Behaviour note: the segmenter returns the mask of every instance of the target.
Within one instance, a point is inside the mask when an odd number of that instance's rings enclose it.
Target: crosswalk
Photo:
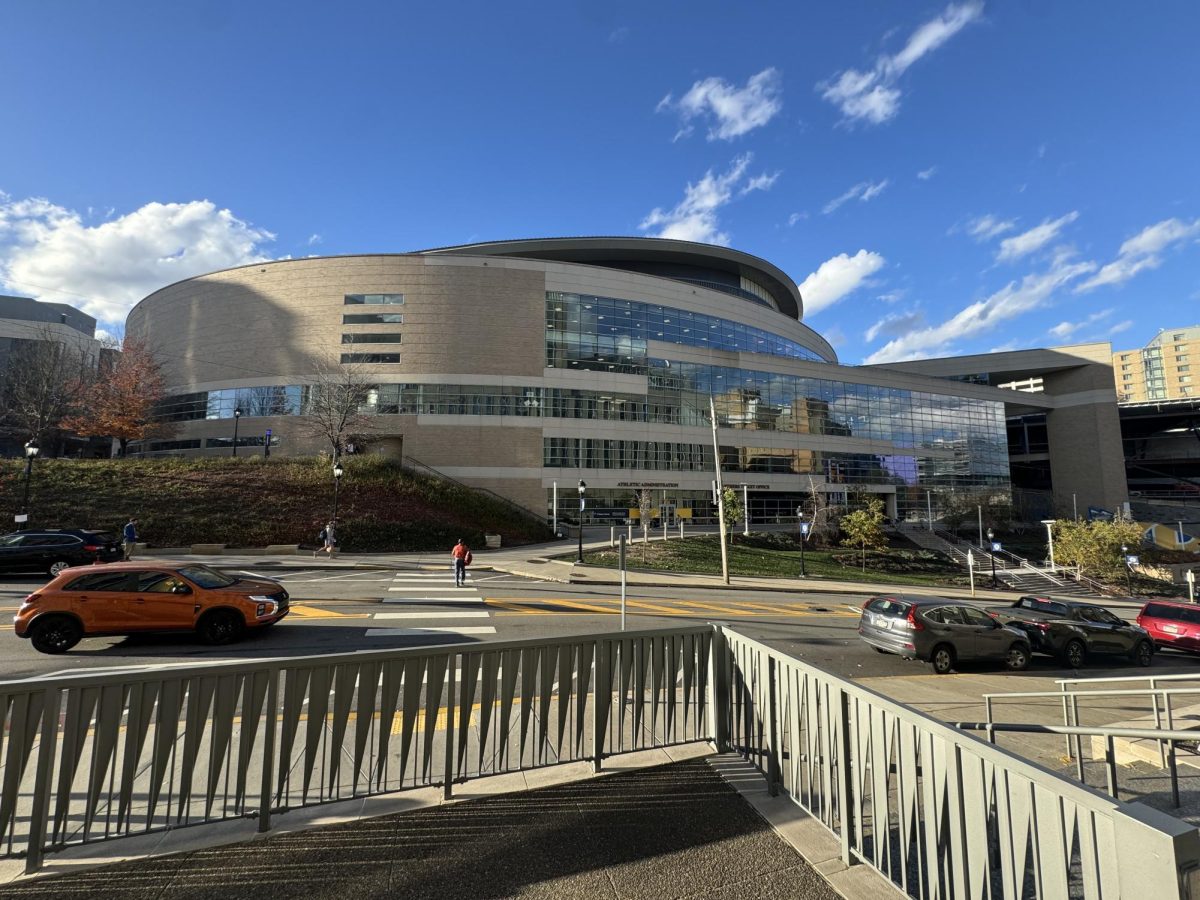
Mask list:
[[[835,601],[810,601],[789,599],[778,603],[742,600],[642,599],[626,599],[627,614],[637,615],[710,619],[721,618],[766,618],[777,617],[787,620],[809,618],[858,618],[861,613],[859,606]],[[583,597],[537,597],[491,597],[486,600],[487,607],[496,610],[497,615],[519,615],[523,616],[576,614],[595,615],[600,614],[619,615],[621,602],[618,597],[595,596]]]
[[[383,603],[405,609],[374,613],[373,621],[397,622],[397,626],[371,627],[368,632],[368,637],[409,637],[494,635],[496,626],[488,624],[464,624],[490,620],[492,616],[479,589],[475,587],[468,571],[466,587],[455,586],[452,572],[430,572],[398,571],[389,584]],[[400,624],[420,620],[420,626]]]

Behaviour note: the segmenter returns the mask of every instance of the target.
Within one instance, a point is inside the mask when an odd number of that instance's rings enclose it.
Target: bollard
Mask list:
[[[610,526],[610,548],[615,547],[616,545],[616,526]]]

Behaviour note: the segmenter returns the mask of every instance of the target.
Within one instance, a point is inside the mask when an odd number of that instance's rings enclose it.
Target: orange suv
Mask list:
[[[289,613],[289,596],[279,583],[265,578],[233,577],[200,564],[152,564],[130,562],[65,569],[44,587],[26,597],[14,618],[15,635],[29,639],[37,651],[53,654],[67,652],[84,636],[123,635],[136,633],[193,631],[206,643],[216,645],[233,642],[249,629],[266,627]]]

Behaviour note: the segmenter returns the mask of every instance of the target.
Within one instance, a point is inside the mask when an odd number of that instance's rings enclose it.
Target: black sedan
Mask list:
[[[121,560],[124,554],[117,537],[110,533],[79,529],[44,529],[11,533],[0,537],[0,571],[46,573],[54,577],[68,567]]]
[[[1092,655],[1119,655],[1142,666],[1151,666],[1155,646],[1147,631],[1135,624],[1122,620],[1105,607],[1092,603],[1047,597],[1025,596],[1008,606],[992,607],[986,611],[1004,624],[1021,629],[1028,635],[1034,652],[1055,656],[1074,669],[1082,668]]]

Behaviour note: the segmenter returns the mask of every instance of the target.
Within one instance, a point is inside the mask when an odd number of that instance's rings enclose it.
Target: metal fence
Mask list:
[[[774,790],[782,790],[841,839],[843,861],[868,863],[909,896],[919,898],[1025,898],[1200,897],[1200,834],[1190,825],[1139,804],[1123,804],[862,687],[833,676],[725,628],[715,644],[717,683],[730,683],[729,720],[718,723],[720,733],[761,770]]]
[[[1200,833],[1175,818],[1080,787],[979,739],[722,626],[683,628],[166,668],[153,671],[65,677],[0,684],[0,851],[37,870],[46,854],[66,846],[233,818],[256,817],[261,831],[287,809],[418,787],[441,786],[446,795],[467,779],[574,761],[600,767],[604,758],[629,751],[704,740],[741,753],[762,771],[774,793],[781,790],[840,839],[844,861],[866,863],[914,898],[1082,898],[1139,897],[1200,899]]]
[[[273,814],[297,807],[440,784],[448,797],[454,785],[472,778],[573,761],[591,761],[597,769],[608,755],[710,738],[708,684],[711,626],[670,630],[366,652],[254,662],[172,667],[143,673],[63,677],[0,684],[2,791],[0,798],[0,851],[9,856],[25,854],[29,872],[39,868],[45,853],[65,846],[232,818],[258,817],[260,830],[269,830]]]

